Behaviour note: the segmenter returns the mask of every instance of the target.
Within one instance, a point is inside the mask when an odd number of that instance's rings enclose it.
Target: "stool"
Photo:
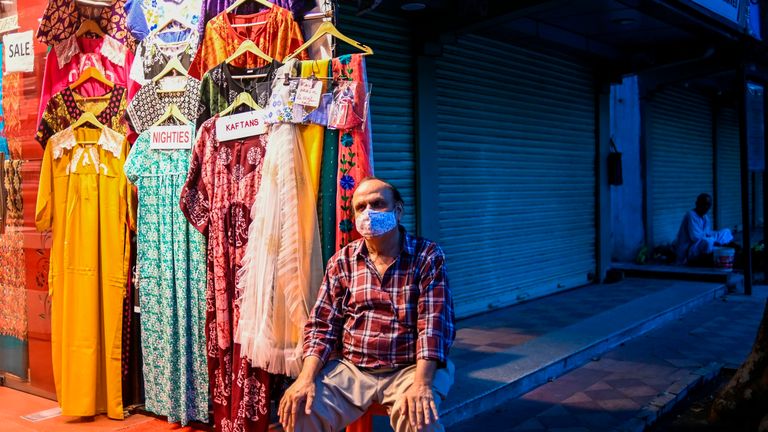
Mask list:
[[[375,403],[374,402],[361,417],[346,427],[346,432],[373,432],[373,416],[389,416],[385,406]]]

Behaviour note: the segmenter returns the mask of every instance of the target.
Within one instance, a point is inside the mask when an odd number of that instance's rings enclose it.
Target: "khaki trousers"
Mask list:
[[[308,417],[304,411],[304,406],[300,406],[297,414],[295,432],[337,432],[364,414],[367,409],[375,402],[385,406],[389,413],[391,426],[395,432],[416,432],[405,417],[399,414],[399,401],[401,396],[412,385],[416,367],[415,365],[393,372],[385,373],[368,373],[361,370],[347,360],[333,360],[328,362],[316,378],[316,394],[311,413]],[[433,390],[435,394],[435,404],[439,407],[453,383],[454,366],[449,360],[446,367],[436,371],[433,383]],[[443,432],[444,428],[439,422],[424,426],[422,432]]]

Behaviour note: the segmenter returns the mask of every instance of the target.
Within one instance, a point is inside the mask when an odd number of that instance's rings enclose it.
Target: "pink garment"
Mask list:
[[[37,123],[39,124],[48,102],[51,97],[78,79],[81,74],[86,68],[93,66],[100,70],[108,80],[128,89],[128,95],[129,101],[139,88],[129,77],[130,69],[133,62],[133,53],[117,40],[108,35],[101,38],[90,38],[82,37],[78,38],[73,35],[52,47],[46,59]],[[98,96],[107,93],[110,89],[95,80],[90,80],[78,87],[77,93],[83,96]]]
[[[339,135],[336,210],[336,220],[338,224],[336,228],[337,251],[360,236],[355,227],[352,195],[357,185],[363,178],[373,175],[373,157],[370,112],[367,105],[367,94],[368,84],[364,56],[359,54],[352,54],[333,59],[333,79],[342,82],[338,86],[340,91],[334,94],[334,101],[331,108],[331,117],[336,117],[335,120],[329,120],[329,127],[339,128]]]

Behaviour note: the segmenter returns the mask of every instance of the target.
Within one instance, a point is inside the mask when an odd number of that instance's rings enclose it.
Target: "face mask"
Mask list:
[[[382,212],[368,209],[356,217],[356,227],[359,233],[365,238],[379,237],[389,232],[397,227],[397,220],[395,210]]]

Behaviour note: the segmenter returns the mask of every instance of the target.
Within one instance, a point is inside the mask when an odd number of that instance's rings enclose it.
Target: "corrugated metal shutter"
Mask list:
[[[651,200],[653,241],[654,245],[671,243],[675,238],[684,213],[694,207],[697,195],[704,192],[712,194],[713,184],[712,110],[710,99],[693,90],[679,87],[664,90],[655,95],[650,103],[647,142],[650,147],[649,178],[651,184],[649,198]]]
[[[446,45],[437,65],[439,203],[441,244],[446,252],[457,314],[464,316],[588,283],[588,274],[595,272],[595,102],[592,72],[588,67],[561,54],[523,48],[468,35],[452,45]]]
[[[737,110],[730,108],[724,108],[718,114],[716,162],[717,166],[717,197],[714,204],[717,217],[715,222],[718,229],[727,228],[733,229],[742,225],[741,214],[740,159],[739,126]]]
[[[346,35],[373,48],[375,55],[366,57],[367,72],[372,91],[370,100],[373,134],[374,166],[375,175],[391,182],[399,189],[406,203],[406,211],[402,223],[409,231],[415,232],[415,215],[417,208],[415,188],[414,113],[414,69],[411,52],[411,33],[406,20],[379,12],[367,13],[359,17],[355,15],[356,9],[348,5],[341,5],[338,16],[338,28]],[[350,53],[355,49],[340,41],[337,46],[339,53]]]
[[[754,203],[754,209],[753,224],[759,226],[764,227],[764,213],[763,207],[765,199],[763,192],[763,177],[764,173],[759,172],[754,174],[754,192],[755,196]]]

